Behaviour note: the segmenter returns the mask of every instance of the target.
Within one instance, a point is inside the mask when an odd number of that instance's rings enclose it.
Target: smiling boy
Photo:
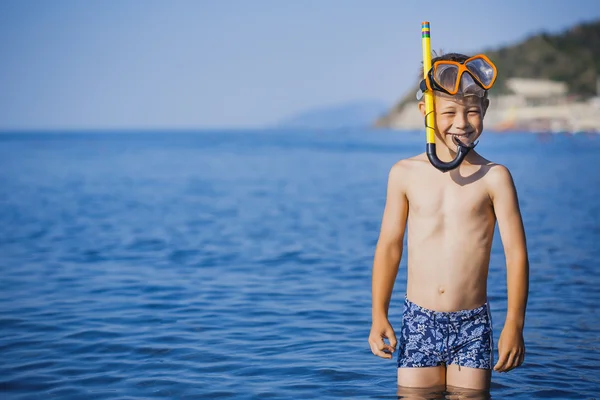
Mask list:
[[[528,291],[529,267],[525,235],[514,183],[508,168],[481,157],[475,150],[471,150],[458,168],[445,173],[432,166],[425,153],[397,162],[390,170],[381,228],[374,256],[372,279],[372,324],[369,341],[372,352],[379,357],[391,359],[398,343],[398,386],[420,388],[446,386],[489,391],[492,368],[502,373],[522,365],[525,352],[523,332]],[[483,68],[486,60],[476,59],[462,75],[450,72],[436,77],[439,90],[434,88],[435,104],[435,130],[438,158],[445,162],[453,160],[456,154],[458,140],[467,145],[474,143],[483,132],[483,120],[489,104],[486,91],[478,80],[477,68]],[[487,281],[491,247],[497,221],[506,259],[508,302],[506,318],[498,345],[499,360],[493,365],[493,341],[491,317],[487,296]],[[388,319],[388,309],[403,250],[405,231],[407,235],[407,284],[401,333],[398,339]],[[470,58],[460,54],[453,53],[432,59],[433,66],[442,60],[462,64]],[[444,93],[445,80],[460,89],[455,95]],[[425,104],[421,101],[418,108],[425,116]]]

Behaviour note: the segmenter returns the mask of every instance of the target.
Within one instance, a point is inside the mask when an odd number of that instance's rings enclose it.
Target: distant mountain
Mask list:
[[[358,101],[349,103],[320,107],[304,111],[284,119],[275,125],[279,128],[329,129],[365,128],[371,126],[373,121],[382,115],[387,111],[388,106],[382,103],[373,101]]]

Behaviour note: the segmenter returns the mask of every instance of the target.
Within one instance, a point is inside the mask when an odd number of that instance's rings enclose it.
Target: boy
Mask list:
[[[528,292],[528,276],[529,268],[525,236],[514,183],[508,168],[487,160],[471,149],[459,167],[448,172],[442,172],[431,165],[425,153],[397,162],[390,170],[382,224],[374,256],[372,280],[372,325],[369,341],[372,352],[379,357],[391,359],[398,343],[398,386],[420,388],[447,386],[485,391],[489,390],[492,366],[497,372],[506,372],[522,364],[524,357],[523,329]],[[456,156],[457,140],[466,145],[474,143],[483,132],[483,119],[489,104],[487,91],[481,83],[486,73],[497,73],[493,64],[479,76],[476,69],[487,63],[479,58],[461,77],[464,67],[456,67],[454,73],[431,77],[435,102],[435,132],[438,158],[447,163]],[[492,241],[496,220],[506,256],[508,303],[506,319],[498,344],[499,360],[493,365],[493,343],[491,320],[487,298],[487,279]],[[398,342],[388,317],[388,308],[403,249],[403,241],[407,224],[408,270],[402,329]],[[432,59],[433,75],[447,67],[442,61],[451,61],[462,66],[470,58],[461,54],[451,53]],[[425,103],[421,101],[418,108],[425,116]],[[460,89],[454,94],[448,94],[452,85]]]

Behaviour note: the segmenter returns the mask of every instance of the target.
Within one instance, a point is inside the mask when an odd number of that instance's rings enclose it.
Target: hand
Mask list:
[[[500,372],[507,372],[519,366],[524,362],[525,350],[522,331],[522,328],[509,323],[506,323],[502,332],[498,344],[499,359],[494,368],[495,371]]]
[[[371,331],[368,340],[373,354],[380,357],[388,359],[392,359],[392,353],[396,350],[397,340],[393,329],[387,318],[381,318],[373,321]],[[389,344],[384,342],[384,338],[388,339]]]

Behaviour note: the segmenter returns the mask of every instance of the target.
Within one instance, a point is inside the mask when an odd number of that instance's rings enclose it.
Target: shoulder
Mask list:
[[[492,183],[499,184],[511,182],[513,181],[512,175],[509,169],[504,165],[496,163],[489,163],[488,166],[489,170],[487,174],[488,180]]]
[[[426,166],[426,162],[428,162],[426,155],[424,153],[408,158],[402,159],[397,162],[392,166],[391,171],[398,173],[402,172],[407,173],[415,172],[419,167]]]
[[[390,168],[389,175],[390,180],[399,181],[406,181],[412,177],[417,174],[420,168],[427,165],[423,161],[427,161],[425,153],[413,157],[402,159],[398,161]]]
[[[492,184],[500,184],[505,183],[508,181],[512,181],[512,177],[511,173],[508,168],[504,165],[497,163],[486,158],[481,155],[482,154],[475,153],[475,162],[472,164],[479,165],[483,169],[485,180]]]
[[[486,175],[486,178],[488,190],[492,198],[499,193],[511,192],[515,191],[515,187],[513,177],[511,171],[504,165],[496,163],[491,163],[487,166],[489,169]]]

